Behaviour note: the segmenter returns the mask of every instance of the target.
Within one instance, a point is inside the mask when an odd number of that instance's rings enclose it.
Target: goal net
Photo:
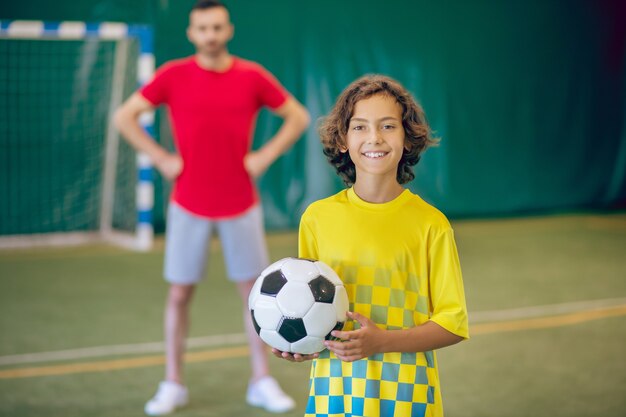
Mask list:
[[[75,22],[0,21],[0,109],[0,248],[80,244],[104,240],[139,250],[151,248],[153,236],[151,218],[153,199],[152,172],[150,164],[145,155],[137,155],[119,136],[112,124],[112,113],[140,84],[151,76],[154,66],[150,32],[147,27],[112,23],[90,24]],[[142,122],[149,131],[152,127],[152,115],[144,115]]]

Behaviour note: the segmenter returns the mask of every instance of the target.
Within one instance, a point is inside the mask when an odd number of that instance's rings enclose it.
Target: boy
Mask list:
[[[306,416],[443,416],[435,350],[468,338],[467,314],[460,268],[452,230],[446,216],[401,185],[415,178],[411,168],[418,162],[421,154],[433,141],[422,110],[402,86],[388,77],[375,75],[360,78],[347,87],[319,129],[325,154],[349,188],[333,196],[311,204],[302,216],[299,239],[299,256],[323,261],[331,266],[343,280],[350,300],[349,321],[342,331],[332,332],[339,340],[326,342],[327,350],[315,355],[294,355],[274,350],[276,356],[295,361],[313,359]]]

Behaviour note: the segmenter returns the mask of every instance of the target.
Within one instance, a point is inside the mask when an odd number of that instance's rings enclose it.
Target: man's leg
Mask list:
[[[244,323],[250,349],[250,357],[252,373],[246,396],[247,402],[254,406],[262,407],[269,411],[276,412],[284,412],[292,409],[296,406],[294,400],[284,393],[274,378],[269,375],[269,356],[265,345],[255,331],[248,308],[248,297],[256,278],[269,263],[264,233],[262,209],[258,206],[236,218],[218,222],[217,226],[222,244],[229,278],[236,283],[243,305]]]
[[[248,299],[251,289],[254,284],[255,280],[251,280],[242,282],[237,282],[237,288],[242,300],[243,308],[243,315],[246,334],[250,350],[250,356],[252,375],[250,382],[254,383],[265,376],[269,375],[269,367],[267,350],[264,343],[255,331],[248,306]]]
[[[161,382],[155,396],[146,403],[144,410],[148,415],[155,416],[169,414],[178,408],[187,404],[188,400],[188,391],[183,382],[183,359],[185,348],[185,341],[189,326],[189,308],[194,291],[196,285],[189,285],[171,284],[166,303],[164,318],[164,326],[166,359],[165,380]]]
[[[268,359],[269,357],[266,346],[262,340],[257,334],[254,328],[248,306],[248,297],[255,281],[254,279],[242,282],[237,282],[237,286],[244,308],[244,324],[250,350],[250,357],[252,373],[246,396],[247,402],[252,405],[264,408],[271,412],[285,412],[295,408],[295,403],[293,399],[283,392],[276,380],[269,375],[269,366]]]
[[[165,379],[183,385],[183,358],[185,351],[185,341],[189,327],[189,309],[196,285],[187,285],[171,284],[169,290],[165,311],[164,325],[166,360],[166,368]]]
[[[164,328],[166,359],[165,380],[161,382],[155,396],[147,402],[144,409],[148,415],[161,415],[168,414],[188,403],[188,390],[183,384],[183,359],[185,348],[185,341],[189,327],[189,309],[196,285],[204,275],[207,258],[206,250],[211,233],[211,225],[209,221],[194,216],[179,208],[175,203],[171,203],[168,210],[164,271],[164,276],[170,285],[165,307],[164,320]]]

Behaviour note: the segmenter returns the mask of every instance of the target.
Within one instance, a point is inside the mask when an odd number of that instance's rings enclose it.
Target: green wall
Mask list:
[[[421,103],[442,144],[427,151],[416,170],[418,176],[409,186],[452,217],[496,216],[596,208],[609,209],[626,207],[626,144],[625,105],[626,9],[617,1],[504,1],[468,0],[432,2],[428,1],[322,0],[317,2],[233,0],[228,3],[237,31],[230,52],[263,63],[310,111],[315,120],[327,113],[339,92],[351,81],[364,73],[379,72],[393,76],[410,89]],[[0,19],[109,20],[154,24],[156,34],[157,63],[194,52],[184,36],[191,1],[175,0],[51,2],[37,1],[0,5]],[[310,202],[334,193],[343,186],[323,157],[314,123],[301,141],[259,180],[268,228],[296,227],[301,212]],[[268,138],[279,123],[264,111],[259,120],[255,144]],[[157,225],[162,225],[162,203],[157,212]],[[167,194],[167,187],[159,187],[158,200]]]

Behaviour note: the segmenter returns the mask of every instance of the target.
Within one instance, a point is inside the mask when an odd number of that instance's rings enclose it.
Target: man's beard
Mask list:
[[[218,56],[222,54],[226,51],[226,44],[215,42],[213,43],[209,43],[203,44],[201,48],[200,47],[200,52],[205,55],[212,56]]]

